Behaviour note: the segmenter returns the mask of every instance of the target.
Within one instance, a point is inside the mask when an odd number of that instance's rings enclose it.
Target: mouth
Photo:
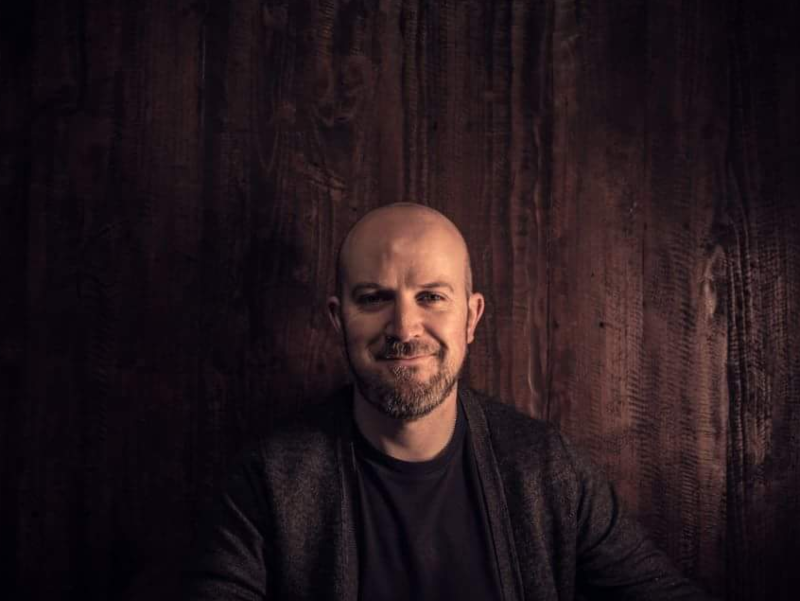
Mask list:
[[[397,357],[385,356],[379,357],[379,361],[385,362],[396,365],[411,365],[423,362],[428,359],[432,358],[434,354],[429,354],[427,355],[420,355],[409,357],[403,356]]]

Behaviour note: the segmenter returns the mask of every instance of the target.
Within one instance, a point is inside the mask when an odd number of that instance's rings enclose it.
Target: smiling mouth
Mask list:
[[[412,363],[419,362],[423,360],[427,359],[434,356],[429,354],[430,355],[421,355],[410,357],[400,356],[402,357],[380,357],[379,360],[387,362],[400,363]]]

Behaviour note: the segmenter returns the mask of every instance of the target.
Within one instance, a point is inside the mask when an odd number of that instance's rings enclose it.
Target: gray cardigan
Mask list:
[[[709,598],[678,573],[667,557],[650,543],[638,525],[625,516],[612,486],[546,422],[534,420],[468,389],[458,390],[464,408],[485,495],[505,601],[570,600],[578,594],[597,599],[698,600]],[[355,466],[352,435],[352,388],[346,388],[278,427],[244,455],[203,523],[195,553],[185,573],[187,597],[193,600],[230,599],[357,600],[358,572],[354,517]]]

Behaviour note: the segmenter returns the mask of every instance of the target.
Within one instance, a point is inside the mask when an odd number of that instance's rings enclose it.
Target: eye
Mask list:
[[[356,297],[356,303],[360,305],[365,306],[375,305],[386,300],[386,293],[374,292],[370,293],[361,294]]]
[[[419,301],[426,303],[438,303],[447,299],[442,295],[434,292],[423,292],[417,296]]]

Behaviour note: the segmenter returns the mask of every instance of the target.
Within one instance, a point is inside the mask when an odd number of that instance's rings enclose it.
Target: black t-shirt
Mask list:
[[[464,413],[459,404],[454,435],[442,453],[432,460],[423,462],[405,462],[379,452],[355,429],[358,482],[358,519],[359,597],[362,601],[388,601],[392,600],[439,601],[451,599],[492,600],[501,598],[497,568],[487,514]]]

